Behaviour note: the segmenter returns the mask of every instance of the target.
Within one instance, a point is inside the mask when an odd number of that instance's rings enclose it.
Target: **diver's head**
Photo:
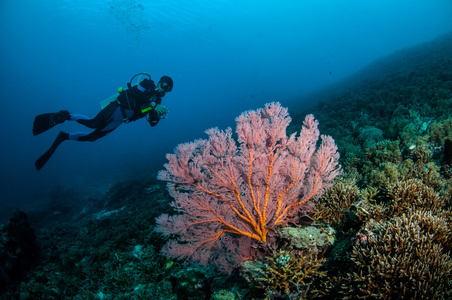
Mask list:
[[[165,93],[167,92],[171,92],[173,87],[173,80],[168,76],[162,76],[159,82],[158,81],[158,85],[162,88]]]
[[[157,85],[155,90],[158,96],[163,97],[167,92],[171,92],[171,91],[173,87],[173,80],[168,76],[162,76],[160,80]]]

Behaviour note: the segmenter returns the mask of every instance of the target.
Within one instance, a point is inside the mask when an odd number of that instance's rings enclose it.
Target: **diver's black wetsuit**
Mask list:
[[[112,102],[97,114],[96,117],[91,119],[83,115],[77,114],[72,114],[70,119],[95,130],[90,133],[81,132],[69,133],[68,140],[87,141],[94,141],[106,135],[111,132],[124,122],[128,122],[135,121],[148,115],[148,120],[151,126],[155,126],[160,119],[158,114],[153,108],[162,102],[161,98],[155,90],[156,86],[151,79],[144,79],[140,84],[132,87],[131,90],[125,90],[121,92],[116,101]]]

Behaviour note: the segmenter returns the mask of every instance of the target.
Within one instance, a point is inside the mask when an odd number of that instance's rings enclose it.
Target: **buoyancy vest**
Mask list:
[[[159,97],[155,91],[156,87],[154,83],[151,79],[145,79],[137,85],[132,86],[128,89],[121,91],[117,99],[122,109],[133,110],[134,112],[133,116],[126,121],[135,121],[145,116],[159,104],[162,102],[161,97]]]

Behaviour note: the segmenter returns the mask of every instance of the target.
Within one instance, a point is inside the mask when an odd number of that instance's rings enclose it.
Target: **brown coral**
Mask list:
[[[296,299],[305,299],[307,290],[307,288],[315,277],[323,277],[327,273],[319,270],[325,259],[319,258],[318,253],[313,251],[299,252],[293,251],[281,250],[275,253],[272,257],[268,257],[268,261],[264,270],[264,277],[259,279],[260,286],[265,289],[267,300],[284,294],[288,296],[296,297]]]
[[[341,283],[341,294],[361,298],[396,299],[448,299],[452,294],[452,284],[450,280],[452,273],[452,260],[450,254],[450,247],[451,233],[446,219],[434,215],[430,212],[419,211],[412,213],[404,214],[378,225],[374,225],[369,228],[373,234],[369,234],[366,242],[359,242],[354,246],[351,258],[353,262],[352,272],[348,274],[347,279]]]
[[[434,189],[428,186],[418,179],[412,179],[393,183],[389,188],[387,193],[389,197],[390,201],[387,207],[388,213],[389,216],[398,215],[411,210],[418,209],[424,209],[439,213],[445,204],[443,200]]]
[[[380,200],[378,204],[372,199],[368,199],[365,197],[355,205],[358,209],[357,214],[361,221],[366,222],[372,219],[379,221],[384,220],[407,213],[414,210],[429,210],[436,214],[440,214],[445,206],[445,201],[434,188],[426,184],[421,179],[407,179],[409,180],[396,181],[388,186],[387,190],[383,192]]]
[[[334,186],[329,189],[316,204],[315,208],[316,210],[312,217],[317,220],[333,226],[340,224],[344,219],[348,211],[354,202],[356,202],[359,198],[359,190],[354,180],[341,178],[336,182]]]

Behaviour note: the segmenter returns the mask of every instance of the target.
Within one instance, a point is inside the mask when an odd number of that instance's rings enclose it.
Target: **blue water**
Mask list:
[[[84,191],[86,195],[106,189],[111,183],[140,174],[149,174],[162,168],[165,155],[179,143],[203,137],[205,129],[215,126],[222,128],[233,125],[235,117],[244,110],[257,108],[270,101],[279,101],[285,106],[297,100],[303,107],[303,97],[320,88],[343,79],[375,60],[397,50],[430,40],[452,30],[452,2],[448,0],[373,0],[290,0],[280,1],[220,0],[155,0],[151,1],[119,0],[100,1],[72,0],[1,0],[0,5],[0,74],[2,87],[0,129],[2,144],[0,149],[1,177],[0,209],[7,210],[13,207],[32,208],[48,201],[50,192],[58,185]],[[169,109],[169,116],[152,129],[145,120],[121,126],[111,134],[93,143],[65,142],[41,171],[35,171],[34,162],[51,144],[59,130],[72,131],[86,130],[81,125],[66,123],[36,137],[31,132],[33,119],[37,114],[62,110],[94,116],[100,109],[99,102],[114,93],[119,86],[125,87],[133,74],[148,71],[156,81],[164,74],[174,78],[174,90],[165,97],[163,102]]]

